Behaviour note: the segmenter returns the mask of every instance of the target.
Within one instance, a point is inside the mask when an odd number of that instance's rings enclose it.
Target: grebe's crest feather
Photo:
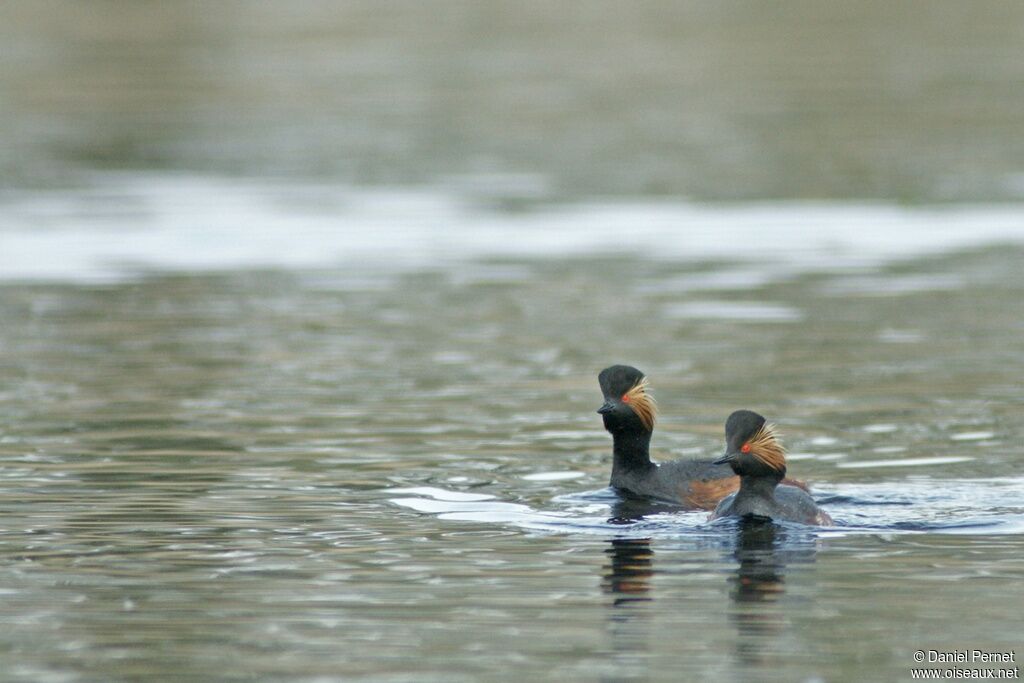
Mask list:
[[[786,466],[785,449],[779,438],[779,434],[774,424],[766,423],[748,442],[750,449],[750,454],[763,464],[777,471],[783,471]]]
[[[624,395],[623,400],[629,404],[646,429],[652,431],[657,417],[658,409],[655,399],[649,392],[649,382],[647,377],[643,377]]]

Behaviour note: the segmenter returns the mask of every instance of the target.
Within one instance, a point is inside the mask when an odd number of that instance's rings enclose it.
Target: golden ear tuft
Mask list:
[[[778,471],[783,471],[786,466],[785,449],[779,439],[779,435],[774,424],[766,423],[747,443],[750,447],[750,453],[762,463],[771,468]]]
[[[652,431],[657,417],[658,408],[654,397],[648,393],[649,383],[647,378],[643,377],[623,396],[623,401],[630,406],[648,431]]]

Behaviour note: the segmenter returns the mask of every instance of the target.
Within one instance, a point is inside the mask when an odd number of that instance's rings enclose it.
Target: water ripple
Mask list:
[[[898,532],[1024,534],[1024,479],[938,480],[927,479],[869,485],[848,484],[829,487],[817,498],[836,520],[836,527],[820,530],[825,533],[845,532],[856,533]],[[708,513],[700,511],[684,511],[674,505],[624,498],[610,488],[555,497],[556,509],[535,509],[527,505],[504,502],[491,495],[471,494],[431,487],[392,489],[385,491],[390,503],[451,521],[479,522],[564,533],[594,533],[621,534],[626,526],[634,533],[676,537],[691,534],[706,534],[714,525],[707,522]],[[396,493],[416,493],[414,497],[389,497]],[[989,502],[993,498],[999,501],[999,511],[993,510]]]

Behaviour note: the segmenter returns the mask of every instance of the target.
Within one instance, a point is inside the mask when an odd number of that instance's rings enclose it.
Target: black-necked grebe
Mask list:
[[[782,484],[786,471],[785,449],[778,438],[773,425],[767,423],[763,416],[748,410],[740,410],[731,414],[726,423],[726,453],[713,462],[717,464],[728,464],[740,478],[739,490],[720,502],[711,517],[754,517],[824,526],[832,525],[831,517],[819,508],[807,492],[798,487]]]
[[[648,390],[648,380],[640,370],[627,365],[614,365],[599,373],[599,381],[605,400],[598,412],[603,416],[604,426],[613,437],[613,466],[610,484],[623,492],[672,502],[691,509],[712,509],[718,501],[739,488],[739,480],[727,465],[717,465],[708,460],[680,460],[657,464],[650,460],[649,446],[657,413],[657,405]]]

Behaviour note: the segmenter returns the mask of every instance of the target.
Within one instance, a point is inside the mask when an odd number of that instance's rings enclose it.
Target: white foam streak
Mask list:
[[[351,267],[373,270],[444,266],[492,256],[554,257],[606,253],[640,253],[655,258],[692,261],[771,262],[788,266],[778,273],[865,268],[896,260],[997,243],[1024,243],[1024,205],[935,208],[797,203],[708,206],[674,202],[635,201],[580,203],[519,213],[494,212],[438,189],[376,190],[263,182],[195,176],[112,175],[101,178],[91,190],[51,191],[0,196],[0,280],[102,281],[129,278],[141,271],[199,271],[265,268],[301,269]]]

